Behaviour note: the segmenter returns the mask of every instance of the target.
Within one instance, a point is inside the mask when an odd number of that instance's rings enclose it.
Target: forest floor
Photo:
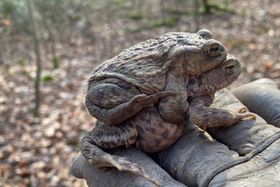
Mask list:
[[[44,81],[41,88],[42,94],[41,118],[33,118],[32,111],[34,101],[33,92],[33,81],[35,73],[35,60],[31,53],[32,62],[3,65],[0,71],[0,176],[0,186],[11,187],[17,186],[21,187],[50,186],[80,187],[85,185],[83,181],[73,177],[69,172],[72,161],[79,153],[79,141],[82,135],[94,127],[95,119],[88,114],[84,103],[87,86],[87,81],[91,73],[97,65],[117,54],[124,49],[138,42],[172,31],[179,31],[194,32],[201,28],[206,28],[213,32],[214,38],[222,42],[227,47],[228,51],[236,56],[242,61],[243,71],[235,86],[263,77],[272,78],[280,87],[280,2],[276,0],[263,1],[259,0],[249,1],[236,0],[230,4],[230,8],[237,13],[218,13],[197,16],[181,15],[173,26],[160,25],[143,29],[137,26],[144,23],[132,19],[108,17],[107,21],[95,24],[91,28],[95,38],[91,40],[81,35],[73,36],[72,40],[67,43],[57,44],[57,54],[60,60],[60,67],[56,69],[52,68],[50,61],[51,55],[46,51],[42,50],[43,62],[43,75],[52,75],[49,81]],[[31,49],[25,38],[19,36],[17,45],[24,49]]]

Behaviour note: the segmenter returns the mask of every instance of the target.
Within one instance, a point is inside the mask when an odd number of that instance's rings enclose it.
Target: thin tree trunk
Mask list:
[[[36,27],[36,23],[33,14],[34,8],[33,10],[32,4],[32,0],[26,0],[27,4],[29,17],[33,41],[35,56],[36,54],[36,75],[34,88],[35,90],[35,105],[34,109],[33,114],[35,117],[38,117],[40,113],[40,94],[41,74],[41,59],[40,46],[37,32]]]
[[[198,0],[194,0],[193,4],[194,3],[193,7],[194,5],[194,17],[193,15],[194,19],[195,25],[195,31],[193,32],[197,32],[200,28],[199,16],[199,12],[200,2]]]
[[[50,45],[52,57],[51,61],[52,61],[53,68],[55,69],[59,67],[57,54],[56,45],[56,39],[53,29],[51,27],[49,22],[48,21],[47,16],[43,11],[42,14],[42,22],[48,34],[48,38],[50,41]]]
[[[211,13],[211,7],[208,1],[209,0],[202,0],[202,4],[204,9],[204,13],[207,14]]]

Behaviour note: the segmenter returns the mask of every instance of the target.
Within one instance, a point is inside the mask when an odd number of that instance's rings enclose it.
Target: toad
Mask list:
[[[154,101],[151,103],[147,103],[146,107],[141,106],[143,102],[136,102],[137,106],[136,108],[140,107],[142,109],[137,114],[131,117],[117,126],[110,126],[102,121],[98,121],[96,128],[83,138],[81,145],[81,150],[86,159],[100,168],[111,167],[115,167],[120,170],[130,171],[154,182],[150,177],[146,175],[144,171],[138,166],[124,158],[108,154],[99,148],[108,149],[123,146],[129,147],[134,145],[138,148],[147,152],[157,152],[166,148],[172,144],[182,135],[184,128],[184,122],[180,123],[171,123],[167,121],[162,117],[157,103],[161,97],[167,96],[171,92],[160,92],[152,95],[140,95],[142,99],[150,98]],[[213,101],[215,91],[228,85],[237,79],[241,71],[239,61],[232,57],[223,62],[215,68],[207,72],[203,73],[198,77],[194,76],[190,77],[190,81],[185,89],[189,96],[190,108],[189,117],[201,127],[224,126],[228,126],[250,115],[246,114],[243,114],[241,110],[234,114],[221,110],[208,107]]]

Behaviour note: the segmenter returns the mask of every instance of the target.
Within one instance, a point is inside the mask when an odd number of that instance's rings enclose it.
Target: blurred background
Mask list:
[[[263,77],[273,78],[280,86],[280,0],[252,0],[248,1],[238,0],[135,0],[128,1],[121,0],[0,0],[0,186],[12,186],[27,187],[46,186],[77,187],[84,186],[83,181],[76,179],[69,174],[72,159],[79,154],[79,141],[82,135],[93,128],[95,119],[88,114],[84,102],[88,78],[96,66],[136,43],[172,31],[195,32],[202,28],[211,30],[215,39],[220,41],[227,47],[228,51],[236,56],[242,61],[243,72],[236,84],[242,84]]]

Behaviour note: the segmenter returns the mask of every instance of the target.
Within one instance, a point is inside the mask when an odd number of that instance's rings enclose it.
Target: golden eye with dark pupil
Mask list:
[[[212,53],[216,53],[219,49],[219,47],[214,47],[210,49],[211,54]]]
[[[222,50],[219,45],[220,44],[214,43],[210,46],[209,51],[209,53],[210,55],[215,57],[221,54]]]
[[[208,41],[204,44],[203,45],[202,47],[203,49],[209,56],[213,57],[217,57],[225,53],[225,48],[219,43],[215,41],[210,40]]]

